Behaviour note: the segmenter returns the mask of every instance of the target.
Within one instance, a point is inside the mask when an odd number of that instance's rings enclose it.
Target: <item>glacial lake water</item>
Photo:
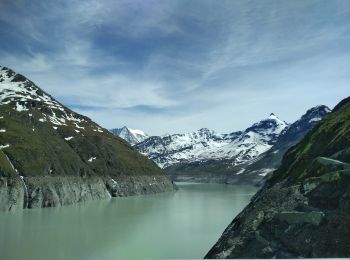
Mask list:
[[[25,259],[45,260],[68,259],[155,259],[189,259],[202,258],[216,241],[233,218],[248,204],[250,199],[258,189],[251,186],[243,186],[212,184],[180,184],[178,192],[152,195],[117,198],[105,201],[96,201],[55,208],[33,209],[14,212],[0,213],[0,259],[18,260]]]

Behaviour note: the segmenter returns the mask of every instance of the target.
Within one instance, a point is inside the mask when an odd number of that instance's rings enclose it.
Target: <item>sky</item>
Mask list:
[[[164,0],[160,1],[146,0],[0,0],[0,63],[26,76],[69,108],[88,116],[105,128],[112,128],[126,126],[143,130],[151,135],[190,132],[204,127],[223,133],[241,130],[266,117],[272,112],[287,122],[294,122],[308,109],[316,105],[326,104],[331,108],[350,94],[350,0],[339,1],[289,0],[214,0],[210,1],[202,0]]]

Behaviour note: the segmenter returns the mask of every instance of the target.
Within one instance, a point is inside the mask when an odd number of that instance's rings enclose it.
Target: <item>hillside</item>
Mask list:
[[[48,207],[67,204],[92,199],[102,199],[117,196],[151,193],[155,192],[173,190],[173,186],[171,182],[155,164],[140,154],[125,141],[112,135],[108,130],[102,128],[88,118],[78,114],[65,107],[25,77],[5,67],[0,67],[0,210],[8,210],[19,208]]]
[[[328,116],[310,132],[296,145],[289,149],[283,158],[282,165],[278,168],[260,191],[253,198],[250,203],[233,221],[224,232],[222,236],[206,256],[206,258],[297,258],[301,257],[310,258],[327,258],[350,257],[350,249],[348,245],[350,234],[350,148],[350,97],[338,104]]]

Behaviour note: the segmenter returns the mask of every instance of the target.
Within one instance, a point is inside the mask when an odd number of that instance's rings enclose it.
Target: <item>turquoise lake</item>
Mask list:
[[[7,213],[0,213],[0,259],[33,259],[37,260],[76,259],[188,259],[203,258],[220,236],[226,227],[233,219],[248,203],[257,190],[257,187],[214,184],[180,184],[178,192],[143,196],[116,198],[106,201],[95,201],[56,208],[32,209]]]

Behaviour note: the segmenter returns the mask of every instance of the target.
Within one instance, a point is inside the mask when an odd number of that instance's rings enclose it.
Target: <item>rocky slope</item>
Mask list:
[[[143,141],[149,137],[149,136],[142,131],[137,129],[132,129],[125,126],[121,128],[115,128],[110,130],[110,132],[114,134],[116,136],[118,136],[126,141],[132,145],[134,145]]]
[[[225,231],[220,239],[208,253],[205,258],[296,258],[300,257],[313,258],[327,258],[350,257],[350,248],[348,244],[350,233],[350,113],[350,97],[338,104],[328,116],[324,119],[296,145],[289,149],[283,158],[281,166],[272,175],[261,190],[253,197],[251,202],[233,221]]]
[[[102,128],[88,118],[78,114],[65,107],[23,76],[5,67],[0,67],[0,210],[9,210],[20,208],[47,207],[67,204],[92,199],[102,199],[111,197],[174,190],[173,184],[154,163],[140,154],[125,141],[112,135],[108,130]]]

